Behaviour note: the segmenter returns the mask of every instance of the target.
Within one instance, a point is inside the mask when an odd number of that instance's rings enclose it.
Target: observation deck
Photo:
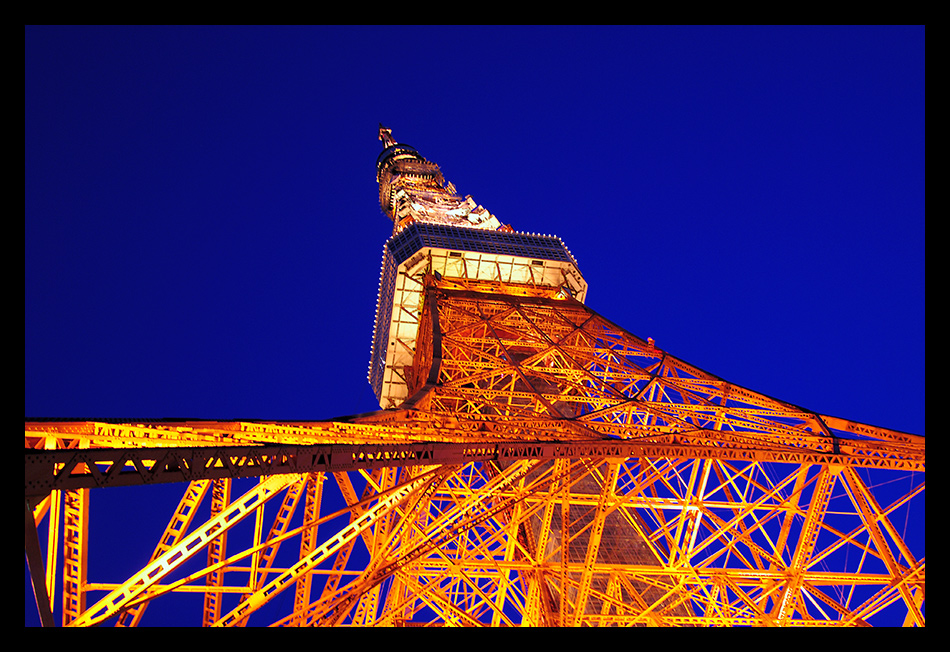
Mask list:
[[[421,315],[426,274],[440,277],[493,282],[516,286],[558,288],[562,296],[584,303],[587,285],[572,254],[557,236],[480,229],[422,222],[415,222],[390,239],[383,248],[382,265],[368,379],[382,408],[395,407],[407,398],[406,368],[412,365]]]

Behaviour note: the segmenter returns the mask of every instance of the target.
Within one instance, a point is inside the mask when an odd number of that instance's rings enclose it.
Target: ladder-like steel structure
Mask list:
[[[924,437],[817,414],[722,380],[619,328],[581,302],[586,287],[573,259],[544,237],[516,233],[468,198],[459,198],[433,165],[381,127],[384,151],[377,163],[381,204],[396,228],[386,248],[370,380],[384,410],[325,422],[26,422],[26,554],[42,622],[51,626],[58,610],[65,626],[146,624],[149,605],[200,593],[204,603],[194,625],[575,626],[610,625],[924,625],[925,564],[922,541],[906,541],[907,522],[924,518]],[[87,577],[90,499],[114,487],[179,484],[183,494],[159,539],[142,551],[143,567],[127,578],[106,582]]]

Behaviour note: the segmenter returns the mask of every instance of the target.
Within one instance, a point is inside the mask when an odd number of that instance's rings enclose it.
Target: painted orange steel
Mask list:
[[[363,471],[308,470],[272,476],[231,504],[239,518],[269,519],[269,533],[238,545],[218,513],[175,546],[155,550],[156,559],[122,586],[95,585],[110,592],[71,624],[128,623],[134,610],[184,591],[201,591],[211,598],[239,600],[231,609],[205,609],[206,624],[244,624],[286,589],[297,587],[293,609],[276,625],[409,624],[505,625],[863,625],[897,604],[909,624],[923,625],[925,564],[903,540],[893,512],[923,514],[924,441],[922,437],[830,419],[724,382],[619,329],[585,306],[562,297],[525,293],[524,288],[482,287],[432,279],[427,292],[413,395],[402,408],[335,423],[28,424],[27,443],[40,454],[74,451],[148,451],[158,459],[155,441],[200,452],[216,445],[243,454],[217,466],[239,475],[247,448],[335,441],[339,451],[380,442],[425,443],[450,450],[510,451],[471,463],[441,464],[422,456],[388,465],[384,455],[347,457],[347,464],[365,462]],[[326,515],[329,504],[298,508],[304,490],[316,501],[329,481],[337,485],[347,504]],[[227,536],[228,548],[207,556],[207,567],[171,579],[188,558]],[[899,480],[907,485],[885,505],[875,498],[871,485]],[[295,563],[277,561],[276,549],[297,552]],[[94,477],[79,470],[72,465],[73,478]]]
[[[924,625],[925,561],[922,542],[904,540],[908,519],[924,519],[925,438],[815,413],[727,382],[627,332],[557,288],[428,275],[412,367],[406,372],[410,396],[398,408],[332,422],[37,422],[25,424],[27,553],[43,623],[50,624],[55,583],[42,566],[62,554],[69,568],[62,581],[65,626],[148,623],[148,606],[162,602],[196,605],[189,594],[202,594],[194,625],[381,626],[803,626]],[[102,492],[178,481],[185,492],[159,540],[143,551],[145,565],[124,579],[87,578],[89,504]],[[192,518],[210,493],[213,506],[209,517]]]

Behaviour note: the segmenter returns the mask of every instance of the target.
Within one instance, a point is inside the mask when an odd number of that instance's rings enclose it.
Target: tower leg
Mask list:
[[[38,611],[43,627],[49,627],[56,626],[50,606],[50,602],[46,587],[46,583],[42,553],[40,549],[39,538],[29,498],[25,502],[25,550]]]

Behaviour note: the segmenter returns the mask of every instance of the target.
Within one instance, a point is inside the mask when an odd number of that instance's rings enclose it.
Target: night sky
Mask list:
[[[924,27],[567,27],[25,28],[25,417],[314,420],[378,409],[366,379],[382,249],[393,228],[378,206],[375,176],[379,122],[441,167],[447,180],[518,231],[559,235],[573,252],[590,286],[587,305],[641,338],[724,379],[824,414],[925,435]],[[34,604],[27,590],[27,624]]]

